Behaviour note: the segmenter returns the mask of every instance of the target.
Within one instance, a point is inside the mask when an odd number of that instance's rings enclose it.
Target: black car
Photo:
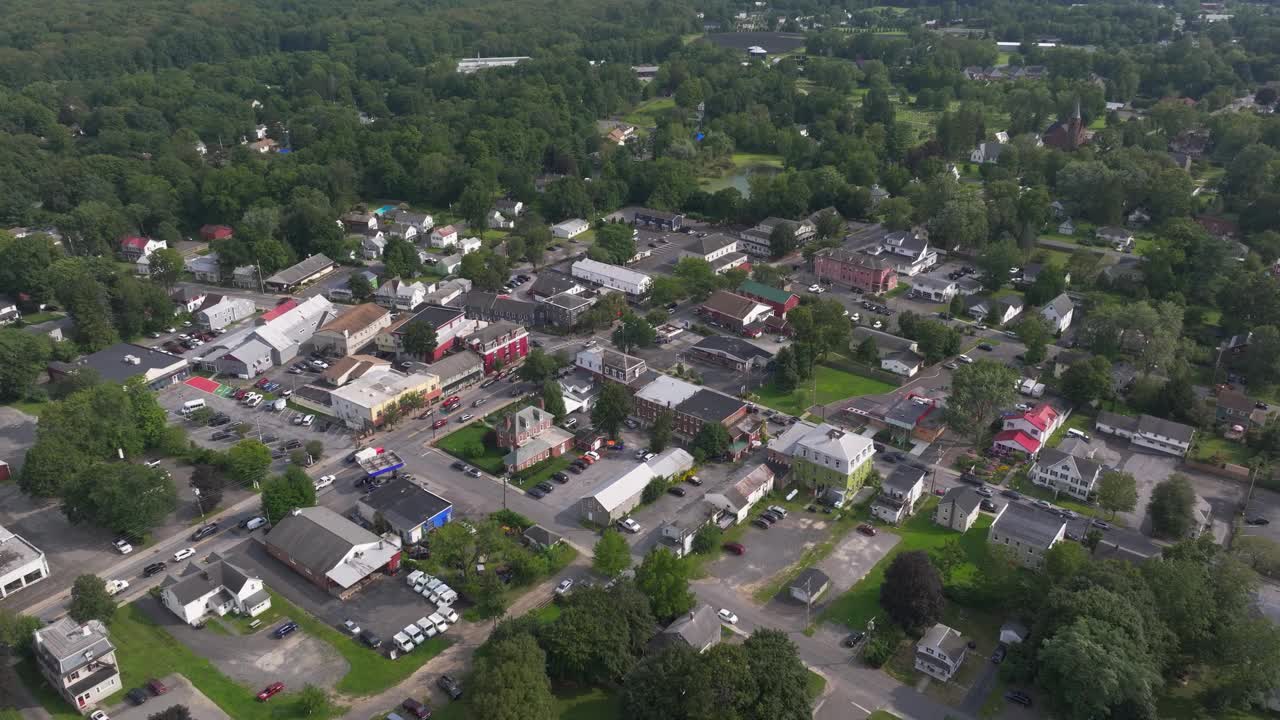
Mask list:
[[[544,481],[537,484],[535,488],[540,490],[546,493],[550,493],[554,491],[554,486],[548,482]]]
[[[225,425],[231,422],[231,418],[224,415],[216,416],[210,419],[208,423],[210,427],[216,427]]]
[[[768,530],[771,526],[768,522],[762,519],[758,518],[754,520],[753,519],[752,524],[757,527],[764,530]]]
[[[535,487],[528,490],[526,494],[531,497],[538,499],[545,497],[546,493],[536,487]]]
[[[993,501],[989,499],[983,498],[980,503],[980,508],[985,511],[990,512],[996,512],[997,507]]]
[[[686,496],[687,492],[683,487],[677,486],[673,486],[668,489],[667,493],[680,497]]]
[[[762,513],[762,517],[772,523],[776,523],[782,519],[780,515],[772,511],[767,511]]]
[[[261,439],[262,444],[269,444],[277,442],[280,438],[278,436],[267,434],[269,435],[264,435]]]
[[[288,450],[296,449],[302,447],[302,441],[298,439],[291,439],[285,443],[284,448]]]
[[[1021,494],[1016,491],[1012,490],[1003,490],[1000,494],[1005,497],[1016,500],[1021,498]]]
[[[227,439],[235,436],[235,433],[228,431],[221,431],[214,433],[211,437],[211,441],[219,441]]]
[[[280,449],[272,451],[271,455],[272,459],[279,459],[284,457],[288,454],[286,450]]]
[[[459,700],[462,696],[462,689],[460,683],[448,675],[442,675],[437,682],[437,686],[449,696],[453,700]]]
[[[450,467],[455,470],[461,471],[465,471],[467,466],[462,462],[460,461],[454,461]]]
[[[1032,705],[1032,701],[1029,695],[1020,691],[1010,691],[1003,696],[1008,701],[1028,707]]]
[[[149,698],[148,694],[141,688],[133,688],[126,694],[126,698],[135,706],[139,706],[145,703]]]
[[[361,641],[367,646],[374,649],[379,648],[382,643],[382,639],[374,633],[368,630],[362,630],[359,636]]]
[[[1269,525],[1269,519],[1265,517],[1258,516],[1259,517],[1248,518],[1245,523],[1252,526],[1262,526]]]
[[[279,639],[285,637],[298,629],[298,624],[292,621],[288,621],[277,628],[273,631],[273,636]]]
[[[996,648],[991,657],[991,663],[1000,664],[1004,660],[1007,654],[1007,645],[1004,643],[999,643]]]
[[[570,478],[566,473],[562,472],[556,472],[552,477],[552,479],[559,483],[563,484],[568,482]]]
[[[571,465],[569,470],[575,474],[581,474],[584,470],[583,466],[575,465]]]
[[[842,645],[847,648],[853,648],[865,638],[865,633],[861,631],[856,631],[849,635],[842,641]]]
[[[157,562],[148,565],[144,568],[143,577],[151,577],[165,570],[165,562],[161,561],[157,561]]]
[[[977,346],[980,350],[991,352],[990,351],[994,351],[994,347],[988,343],[982,343]]]
[[[193,541],[197,541],[208,537],[216,533],[218,529],[218,523],[214,522],[203,526],[198,529],[191,535],[190,539]]]

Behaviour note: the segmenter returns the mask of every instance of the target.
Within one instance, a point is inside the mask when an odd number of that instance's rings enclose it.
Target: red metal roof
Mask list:
[[[1028,453],[1035,453],[1039,448],[1039,442],[1024,432],[1019,430],[1005,430],[994,437],[994,443],[1009,442],[1013,442],[1019,446]]]
[[[124,238],[121,242],[122,247],[140,249],[144,249],[149,241],[147,238],[136,236],[129,236]]]
[[[225,225],[215,225],[209,224],[204,226],[199,230],[202,238],[209,240],[230,238],[233,234],[232,228]]]
[[[1023,414],[1022,418],[1041,431],[1047,431],[1057,417],[1058,413],[1049,405],[1045,403],[1041,403],[1029,411]]]
[[[263,315],[262,319],[264,322],[273,320],[277,318],[298,306],[297,300],[291,298],[277,305],[277,306]]]

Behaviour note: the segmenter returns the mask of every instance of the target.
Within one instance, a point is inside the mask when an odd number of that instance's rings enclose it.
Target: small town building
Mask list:
[[[564,239],[572,239],[586,232],[590,229],[590,225],[586,220],[579,218],[574,218],[563,221],[552,226],[551,230],[553,237]]]
[[[707,362],[725,366],[740,372],[766,367],[773,360],[773,354],[744,339],[720,335],[709,335],[704,337],[695,345],[687,350],[689,357]]]
[[[801,603],[810,604],[817,601],[820,597],[830,586],[830,577],[820,570],[811,567],[805,569],[788,584],[788,590],[791,597]]]
[[[190,376],[190,366],[186,359],[159,349],[128,343],[118,343],[92,354],[82,356],[71,362],[52,361],[48,365],[50,380],[54,382],[76,374],[84,367],[93,370],[103,382],[122,385],[134,378],[140,378],[149,389],[156,390],[184,381]]]
[[[4,598],[48,577],[50,573],[45,553],[22,537],[0,525],[0,599]],[[7,465],[2,469],[7,471]]]
[[[883,294],[895,289],[898,283],[898,275],[893,265],[878,257],[852,251],[842,248],[830,248],[819,251],[814,257],[815,273],[820,280],[828,280],[869,294]]]
[[[675,619],[655,637],[651,645],[656,651],[673,643],[682,643],[698,653],[704,652],[721,641],[721,623],[714,608],[706,604],[701,604],[695,609]]]
[[[1043,564],[1044,556],[1053,545],[1063,540],[1066,529],[1066,521],[1054,511],[1044,510],[1034,506],[1010,501],[992,525],[988,537],[988,542],[992,545],[1005,547],[1013,560],[1026,567],[1038,568]]]
[[[373,342],[377,334],[392,323],[391,314],[387,309],[373,303],[366,303],[352,308],[320,327],[312,338],[313,345],[317,351],[333,356],[340,357],[352,354]]]
[[[407,396],[416,395],[421,396],[424,406],[441,395],[439,376],[433,372],[405,374],[387,367],[372,367],[358,377],[330,392],[330,411],[349,428],[356,430],[371,430],[381,426],[384,422],[387,411]]]
[[[286,293],[291,293],[302,286],[315,281],[335,270],[338,266],[335,262],[322,254],[315,254],[290,267],[267,278],[264,282],[267,288],[275,292]]]
[[[1131,440],[1131,444],[1181,457],[1189,452],[1196,430],[1189,426],[1144,414],[1136,418],[1120,415],[1106,411],[1100,411],[1097,417],[1095,427],[1098,431]]]
[[[341,598],[352,596],[373,574],[381,572],[393,573],[399,568],[401,557],[400,539],[395,536],[379,537],[328,508],[317,506],[296,509],[278,521],[265,538],[265,547],[268,553],[321,589]]]
[[[65,615],[46,627],[33,631],[33,650],[36,667],[48,683],[64,700],[81,713],[89,713],[111,696],[123,690],[116,650],[109,638],[106,626],[98,620],[88,620],[82,624]]]
[[[555,425],[553,415],[539,407],[529,406],[502,417],[497,430],[497,446],[511,450],[503,460],[508,472],[516,473],[550,458],[562,455],[572,448],[574,434]]]
[[[647,293],[652,284],[652,278],[647,274],[626,268],[597,261],[587,258],[572,263],[571,272],[573,277],[592,284],[623,292],[630,296],[642,295]]]
[[[959,669],[968,652],[968,641],[957,631],[945,625],[935,624],[921,638],[916,647],[915,668],[919,671],[944,682],[949,681]]]
[[[452,520],[453,507],[450,502],[404,477],[397,477],[359,498],[356,507],[358,515],[373,528],[384,525],[399,535],[405,546],[421,543],[432,530],[443,526]]]
[[[215,553],[211,561],[198,565],[191,561],[176,575],[168,575],[160,584],[160,599],[162,604],[188,625],[201,626],[211,614],[221,617],[231,613],[255,618],[271,607],[271,599],[262,581],[247,571],[230,563]]]
[[[884,522],[895,525],[911,515],[916,504],[924,494],[924,479],[926,471],[904,463],[898,463],[888,477],[883,479],[879,493],[871,504],[871,514]]]
[[[741,334],[747,334],[750,327],[761,322],[773,313],[772,307],[725,290],[717,290],[700,307],[700,313],[712,324],[727,328]],[[755,330],[752,334],[758,336],[763,330]]]
[[[739,476],[723,489],[707,493],[705,500],[735,523],[744,522],[756,504],[773,490],[775,479],[774,471],[766,464],[760,464]]]
[[[468,348],[484,359],[484,373],[494,372],[500,363],[504,367],[517,363],[529,353],[529,334],[524,326],[504,321],[497,321],[480,328],[465,338],[464,342]]]
[[[934,519],[937,524],[962,533],[966,532],[974,523],[978,517],[982,499],[973,488],[965,486],[958,486],[952,488],[943,496],[935,510]]]

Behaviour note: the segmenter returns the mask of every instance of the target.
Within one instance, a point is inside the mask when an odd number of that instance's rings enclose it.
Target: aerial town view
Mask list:
[[[289,2],[282,0],[8,0],[0,11],[0,720],[1280,720],[1280,5],[1264,2],[815,2],[811,0],[508,0]]]

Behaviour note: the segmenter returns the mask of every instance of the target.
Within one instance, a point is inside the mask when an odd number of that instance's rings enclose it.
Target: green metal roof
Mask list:
[[[739,285],[738,290],[780,304],[784,304],[790,300],[794,294],[787,291],[782,290],[751,280],[746,280]]]

